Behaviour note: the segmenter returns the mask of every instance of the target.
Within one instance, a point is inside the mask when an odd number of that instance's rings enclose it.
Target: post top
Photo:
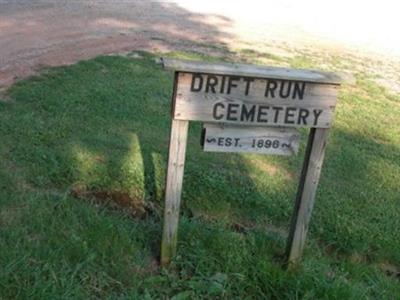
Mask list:
[[[200,61],[183,60],[160,58],[164,68],[180,72],[198,73],[202,73],[224,75],[232,75],[265,78],[288,80],[293,80],[329,84],[340,84],[342,80],[337,74],[333,73],[313,70],[295,69],[276,67],[270,67],[247,64],[215,63],[204,62]]]

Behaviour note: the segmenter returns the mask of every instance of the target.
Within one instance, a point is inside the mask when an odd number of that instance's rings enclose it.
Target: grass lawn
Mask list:
[[[0,299],[85,299],[89,298],[150,299],[182,299],[205,298],[232,299],[399,299],[400,292],[400,99],[376,85],[370,76],[358,71],[355,84],[344,84],[340,94],[334,125],[330,137],[302,267],[294,272],[286,272],[281,266],[305,145],[307,131],[303,129],[301,151],[297,156],[286,157],[202,152],[199,144],[201,123],[190,123],[177,256],[169,269],[159,269],[158,262],[162,225],[163,199],[170,124],[170,103],[173,74],[155,63],[152,55],[141,52],[142,58],[110,56],[97,58],[70,66],[44,70],[41,75],[16,83],[0,101]],[[319,67],[319,62],[301,57],[283,59],[265,54],[266,59],[299,67]],[[262,56],[252,51],[244,51],[239,54],[256,64]],[[170,53],[175,57],[216,59],[189,53]],[[347,60],[334,58],[328,69],[337,70]]]

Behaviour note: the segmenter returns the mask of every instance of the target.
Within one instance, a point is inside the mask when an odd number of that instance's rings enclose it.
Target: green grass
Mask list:
[[[159,269],[158,262],[162,225],[162,210],[170,120],[170,103],[173,75],[154,63],[154,56],[142,52],[143,58],[101,57],[70,66],[46,70],[39,76],[22,81],[10,88],[0,108],[0,299],[85,299],[89,298],[150,299],[170,298],[177,299],[208,298],[231,299],[396,299],[400,294],[399,270],[400,264],[400,100],[376,85],[365,74],[358,74],[356,86],[343,85],[328,147],[302,267],[295,272],[286,272],[281,266],[296,187],[304,153],[306,131],[302,130],[303,140],[299,155],[291,157],[206,153],[199,146],[201,123],[190,123],[177,256],[169,269]],[[313,65],[312,60],[297,57],[287,62],[295,66]],[[191,58],[191,53],[173,53],[169,56]],[[128,200],[131,204],[116,206],[112,201]],[[216,60],[197,54],[193,54],[198,58]]]

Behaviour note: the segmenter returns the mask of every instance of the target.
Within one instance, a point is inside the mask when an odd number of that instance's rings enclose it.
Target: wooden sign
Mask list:
[[[177,73],[176,88],[174,96],[173,117],[178,120],[187,120],[209,122],[217,122],[259,126],[277,126],[327,128],[331,126],[335,107],[338,86],[337,79],[332,74],[276,68],[262,68],[246,65],[240,68],[236,68],[229,65],[218,65],[208,69],[203,63],[201,66],[195,63],[168,61],[166,63],[176,68],[180,67],[185,70]]]
[[[204,124],[203,149],[205,151],[218,152],[244,152],[264,154],[287,155],[297,154],[299,146],[300,134],[297,129],[289,128],[253,127],[247,126],[242,127],[229,125],[206,123],[208,124]]]
[[[295,266],[299,261],[303,250],[308,229],[323,161],[329,128],[332,124],[340,78],[334,74],[315,71],[232,64],[213,64],[200,62],[173,60],[162,60],[164,67],[175,71],[175,78],[172,103],[172,117],[165,199],[164,222],[161,251],[161,263],[164,267],[169,264],[176,251],[178,225],[188,128],[189,121],[201,121],[206,123],[204,150],[209,151],[246,152],[284,154],[294,153],[298,150],[299,134],[288,127],[309,127],[310,131],[287,243],[287,266]],[[229,124],[222,128],[220,123]],[[277,127],[274,131],[271,126]]]

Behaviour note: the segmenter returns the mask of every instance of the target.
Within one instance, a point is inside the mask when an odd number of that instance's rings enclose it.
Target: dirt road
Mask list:
[[[182,47],[188,47],[189,42],[203,43],[211,43],[218,42],[224,38],[229,38],[229,34],[222,33],[217,26],[229,26],[230,20],[221,17],[213,16],[215,24],[209,24],[204,21],[204,15],[189,12],[175,4],[162,2],[132,1],[117,2],[111,1],[4,1],[0,3],[0,85],[8,85],[16,79],[33,74],[39,68],[43,66],[53,66],[73,63],[77,60],[93,57],[97,55],[141,49],[158,50],[178,49]]]
[[[296,22],[287,24],[273,18],[266,22],[263,14],[256,14],[258,7],[253,7],[252,11],[241,11],[240,5],[233,6],[226,2],[218,2],[206,1],[201,8],[198,3],[182,0],[175,3],[162,1],[95,0],[60,0],[54,1],[0,0],[0,87],[9,85],[16,80],[33,74],[42,67],[69,64],[81,59],[85,59],[103,54],[136,50],[166,51],[199,48],[210,48],[210,45],[221,45],[230,48],[247,43],[248,47],[257,47],[253,41],[269,46],[274,51],[281,51],[280,43],[294,47],[313,47],[317,41],[320,47],[329,47],[343,50],[345,46],[327,39],[318,39],[318,36],[309,34],[297,27]]]

